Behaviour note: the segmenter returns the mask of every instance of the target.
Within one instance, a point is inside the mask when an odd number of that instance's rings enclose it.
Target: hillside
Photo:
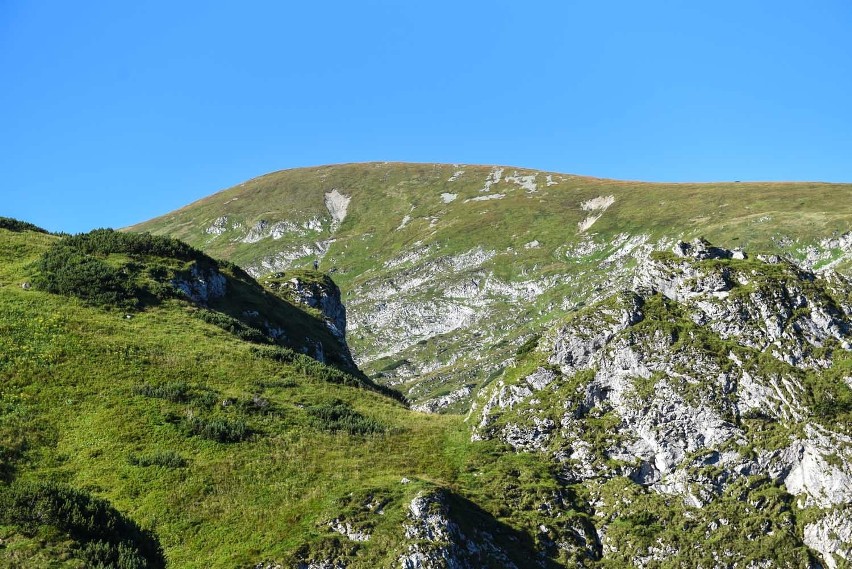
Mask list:
[[[852,558],[852,282],[831,271],[821,275],[772,255],[751,258],[698,240],[648,255],[622,290],[601,291],[601,299],[561,317],[544,334],[525,343],[504,372],[473,396],[469,417],[414,412],[393,392],[368,380],[346,360],[333,282],[309,271],[257,282],[236,267],[209,257],[176,240],[104,231],[62,238],[0,219],[0,564],[12,567],[164,567],[341,568],[776,567],[844,567]]]
[[[297,169],[262,176],[130,229],[177,237],[212,255],[232,261],[256,277],[310,266],[316,258],[342,289],[349,322],[347,338],[358,366],[374,379],[402,390],[420,409],[466,411],[474,391],[493,380],[513,361],[516,350],[575,309],[596,301],[631,282],[635,268],[654,250],[668,250],[677,242],[702,236],[715,243],[789,257],[811,270],[833,269],[847,275],[852,265],[852,185],[798,183],[658,184],[616,181],[506,167],[423,164],[370,163]]]

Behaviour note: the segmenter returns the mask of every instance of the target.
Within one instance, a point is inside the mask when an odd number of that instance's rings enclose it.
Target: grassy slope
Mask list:
[[[249,344],[188,314],[191,309],[184,301],[168,301],[125,319],[124,312],[89,307],[74,299],[21,288],[33,275],[33,262],[56,237],[0,230],[0,447],[5,481],[57,481],[110,500],[113,506],[159,537],[171,567],[244,567],[265,559],[291,560],[299,549],[304,557],[321,556],[338,549],[355,549],[353,567],[389,566],[399,546],[405,504],[422,488],[440,484],[475,500],[485,511],[500,512],[503,476],[489,475],[486,485],[476,476],[520,464],[534,483],[548,485],[546,468],[531,458],[507,455],[497,460],[493,443],[472,445],[460,418],[418,414],[377,393],[324,382],[321,365],[306,368],[257,357]],[[73,543],[51,533],[28,534],[16,526],[0,526],[0,565],[82,567]],[[374,516],[373,540],[357,548],[324,525],[344,511],[348,497],[373,493],[389,496],[385,516]],[[310,409],[340,401],[386,428],[385,434],[356,435],[330,430],[311,416]],[[242,442],[220,443],[186,432],[189,412],[204,419],[245,420],[252,434]],[[530,531],[537,521],[522,511],[502,511],[500,521]],[[173,400],[143,395],[140,388],[183,385],[186,392]],[[176,456],[186,461],[183,467],[138,465],[146,459]],[[258,396],[267,402],[260,410],[253,404]],[[402,476],[413,481],[401,486]]]
[[[495,167],[425,164],[367,163],[287,170],[262,176],[216,194],[161,217],[129,229],[175,236],[215,255],[250,268],[278,251],[334,237],[321,269],[332,270],[352,314],[369,312],[377,301],[363,301],[364,295],[387,283],[405,282],[405,268],[421,266],[430,259],[466,252],[477,247],[496,253],[481,269],[506,283],[553,278],[556,284],[530,303],[495,300],[485,321],[427,343],[413,345],[386,358],[378,358],[388,344],[379,331],[363,327],[351,331],[349,342],[368,374],[378,374],[411,358],[422,363],[436,361],[436,355],[463,354],[458,363],[421,376],[403,387],[414,400],[437,395],[468,381],[481,384],[495,371],[475,361],[475,352],[523,342],[515,322],[524,322],[526,327],[544,327],[565,313],[566,298],[579,304],[594,299],[596,286],[606,286],[613,267],[601,267],[600,262],[617,253],[616,247],[605,246],[621,235],[647,235],[650,245],[661,239],[690,239],[702,235],[714,243],[754,251],[772,251],[803,255],[806,246],[849,230],[852,213],[852,185],[813,183],[757,183],[663,184],[619,181],[505,168],[501,180],[488,192],[506,194],[502,199],[464,203],[479,196]],[[338,229],[325,225],[322,230],[247,243],[239,242],[257,221],[329,219],[322,197],[334,188],[351,197],[348,215]],[[578,223],[594,212],[582,210],[581,203],[602,196],[613,196],[616,200],[585,233],[578,232]],[[428,282],[403,294],[413,303],[442,300],[442,292]],[[241,226],[217,236],[204,231],[223,214]],[[417,261],[391,269],[382,264],[410,251],[425,251]],[[505,177],[513,175],[534,175],[537,191],[532,194]],[[574,246],[590,239],[600,246],[592,252],[573,254]],[[457,282],[480,278],[473,269],[457,273]],[[310,254],[292,263],[306,267],[315,257]],[[498,363],[509,354],[494,352],[488,360]],[[458,195],[450,204],[441,200],[442,192]],[[523,247],[534,240],[541,244],[535,248]],[[848,259],[837,268],[849,271]],[[406,215],[411,219],[400,229]],[[460,169],[464,173],[449,181]]]
[[[261,176],[130,229],[171,235],[241,264],[250,263],[280,242],[238,243],[203,233],[215,218],[225,214],[242,221],[246,228],[259,220],[300,219],[327,215],[322,194],[335,188],[352,197],[348,216],[339,230],[329,255],[332,264],[346,270],[340,281],[344,288],[377,263],[416,242],[439,242],[461,252],[480,243],[499,251],[511,246],[518,248],[537,238],[543,247],[524,252],[521,261],[526,265],[550,261],[557,247],[578,239],[576,224],[587,216],[580,203],[601,196],[614,195],[615,202],[588,232],[607,237],[623,232],[661,237],[683,233],[685,237],[703,235],[712,242],[738,244],[751,249],[770,250],[776,247],[772,238],[785,234],[805,242],[847,230],[852,210],[852,185],[815,183],[759,183],[663,184],[617,181],[550,173],[554,185],[547,186],[546,173],[505,167],[502,181],[491,188],[491,193],[507,193],[504,199],[464,203],[465,199],[478,197],[493,167],[420,164],[370,163],[287,170]],[[529,194],[504,178],[513,173],[536,176],[537,192]],[[445,205],[439,195],[444,192],[458,194],[458,199]],[[413,218],[403,229],[395,231],[406,214]],[[456,170],[465,171],[456,181],[447,181]],[[430,217],[438,217],[437,225],[430,227]]]
[[[533,454],[515,454],[493,441],[473,443],[460,416],[420,415],[374,392],[328,383],[326,367],[280,363],[257,355],[254,346],[196,318],[185,301],[168,300],[125,318],[124,312],[89,307],[76,300],[20,288],[34,276],[34,262],[57,238],[28,232],[18,234],[0,229],[0,443],[4,465],[0,493],[9,481],[54,480],[108,499],[115,508],[158,536],[172,567],[240,567],[267,560],[345,556],[353,567],[391,567],[400,553],[406,504],[419,490],[438,486],[453,490],[462,526],[485,522],[508,528],[510,554],[524,567],[532,546],[545,549],[537,528],[600,522],[589,505],[604,495],[608,504],[628,495],[639,509],[606,508],[605,515],[617,518],[609,532],[624,557],[603,562],[601,566],[618,566],[656,536],[677,536],[683,508],[622,479],[571,488],[557,481],[549,461]],[[14,525],[0,525],[0,561],[15,566],[82,567],[75,544],[51,532],[26,533]],[[331,531],[326,523],[338,517],[363,522],[353,503],[378,495],[388,500],[384,515],[368,518],[372,540],[359,546]],[[386,429],[384,434],[354,435],[317,421],[311,409],[340,402]],[[721,503],[718,515],[735,516],[738,528],[788,514],[790,496],[756,482],[755,493],[772,492],[773,512],[735,511],[743,499],[739,494]],[[189,413],[206,420],[245,421],[252,434],[241,442],[219,443],[188,433]],[[671,520],[648,527],[641,508],[658,510],[672,507]],[[760,541],[761,551],[731,534],[727,546],[760,558],[767,541]],[[808,554],[793,541],[775,552],[782,559]],[[520,360],[512,375],[539,364],[540,353],[531,353]],[[184,384],[177,397],[151,397],[158,387],[173,388]],[[552,553],[563,566],[573,566],[571,551]],[[562,503],[550,518],[547,513],[558,494]],[[690,530],[699,539],[703,530],[698,525]],[[140,466],[147,460],[167,465]],[[414,481],[400,485],[402,476]]]

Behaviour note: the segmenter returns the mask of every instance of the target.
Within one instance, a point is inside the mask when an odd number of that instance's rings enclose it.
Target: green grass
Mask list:
[[[503,461],[517,461],[494,443],[471,444],[468,429],[460,417],[415,414],[388,392],[344,371],[318,363],[283,346],[257,345],[193,315],[196,311],[187,301],[172,297],[141,308],[130,318],[110,307],[93,306],[84,299],[21,288],[20,282],[36,274],[36,261],[58,238],[0,231],[0,355],[0,495],[18,500],[17,488],[35,488],[44,483],[93,503],[149,535],[171,567],[243,567],[268,559],[287,563],[347,551],[356,567],[390,566],[400,553],[406,505],[420,489],[444,489],[456,504],[458,519],[483,520],[524,539],[509,548],[519,560],[530,554],[538,515],[504,510],[500,494],[480,494],[481,478],[499,486]],[[95,520],[88,534],[47,518],[31,519],[18,514],[0,519],[0,565],[89,567],[98,554],[117,567],[136,567],[131,546],[97,537],[104,524]],[[328,528],[326,523],[347,511],[341,504],[364,492],[386,496],[385,516],[368,515],[372,541],[354,545]],[[528,461],[528,468],[543,468],[535,461]]]

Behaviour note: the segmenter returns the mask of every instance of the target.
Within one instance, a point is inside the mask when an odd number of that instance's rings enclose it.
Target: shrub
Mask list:
[[[353,435],[363,435],[380,434],[386,431],[385,427],[377,421],[362,415],[341,401],[335,401],[334,403],[318,405],[309,407],[307,411],[315,426],[332,432],[343,431]]]
[[[0,216],[0,229],[6,229],[15,232],[21,232],[30,231],[48,234],[49,232],[42,228],[30,223],[7,217]]]
[[[159,466],[169,468],[181,468],[187,466],[187,461],[177,453],[173,451],[160,451],[155,453],[147,455],[132,455],[127,459],[131,465],[142,467]]]
[[[108,256],[118,254],[132,257],[149,256],[197,262],[206,266],[219,267],[216,261],[194,248],[175,239],[147,234],[122,233],[109,229],[99,229],[88,233],[68,236],[57,242],[43,255],[38,264],[40,274],[32,280],[35,287],[52,293],[78,297],[91,304],[98,306],[110,306],[128,309],[139,306],[143,299],[161,299],[175,296],[174,288],[164,282],[170,272],[163,267],[151,267],[146,270],[146,264],[131,261],[118,268],[104,261]],[[145,288],[134,283],[134,278],[144,272],[156,283]]]
[[[258,358],[269,359],[281,363],[291,363],[301,356],[291,349],[289,348],[278,346],[273,347],[253,347],[251,350],[253,355]]]
[[[185,402],[189,400],[189,386],[184,382],[174,382],[156,385],[144,384],[136,387],[134,390],[137,394],[153,398],[158,398],[180,403]]]
[[[222,443],[233,443],[242,441],[248,438],[251,433],[246,423],[241,419],[232,420],[224,418],[219,418],[207,419],[192,415],[186,418],[185,423],[190,433],[197,436]]]
[[[210,310],[199,310],[195,312],[197,317],[206,322],[214,325],[232,334],[245,341],[255,343],[268,344],[273,343],[271,339],[258,329],[248,326],[237,319],[222,313]]]
[[[320,362],[304,354],[300,354],[286,347],[272,346],[268,347],[256,347],[251,349],[255,357],[269,359],[277,362],[289,364],[299,373],[324,381],[335,384],[369,389],[393,399],[407,406],[408,401],[403,394],[392,388],[377,384],[365,377],[356,377],[348,373]]]
[[[165,559],[160,544],[154,535],[139,528],[137,524],[117,511],[105,500],[94,497],[85,492],[63,485],[46,482],[16,484],[0,488],[0,524],[17,526],[24,533],[33,535],[46,526],[54,528],[78,543],[88,567],[107,567],[121,569],[159,569],[165,567]]]
[[[517,349],[516,353],[516,357],[520,357],[531,352],[537,348],[539,341],[541,337],[541,334],[535,334],[528,339]]]
[[[70,236],[57,243],[57,247],[74,250],[86,255],[99,255],[103,256],[113,254],[146,255],[170,258],[186,261],[202,261],[215,266],[216,262],[211,258],[200,251],[183,242],[173,238],[148,234],[141,234],[120,232],[110,229],[97,229],[87,233]]]
[[[102,306],[113,306],[131,308],[137,304],[138,292],[124,273],[101,260],[72,251],[54,246],[43,256],[38,265],[40,273],[33,280],[33,284],[36,288],[55,294],[78,297],[92,304]]]

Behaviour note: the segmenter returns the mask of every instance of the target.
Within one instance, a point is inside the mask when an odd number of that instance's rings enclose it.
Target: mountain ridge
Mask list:
[[[789,256],[814,268],[829,265],[842,272],[852,266],[852,240],[848,221],[852,216],[852,185],[825,183],[639,183],[560,174],[512,167],[372,162],[286,170],[258,177],[198,201],[175,212],[128,229],[173,235],[238,264],[256,276],[310,265],[315,260],[339,282],[350,314],[349,341],[359,365],[376,379],[396,386],[422,408],[464,410],[465,393],[487,381],[531,335],[571,309],[566,298],[575,304],[593,301],[596,288],[607,290],[630,278],[629,273],[651,250],[667,250],[678,241],[703,236],[716,243]],[[343,220],[335,221],[325,201],[333,192],[347,203]],[[483,370],[474,353],[495,351],[488,359],[495,363]],[[525,325],[504,329],[508,314]],[[518,336],[519,327],[531,332]]]

